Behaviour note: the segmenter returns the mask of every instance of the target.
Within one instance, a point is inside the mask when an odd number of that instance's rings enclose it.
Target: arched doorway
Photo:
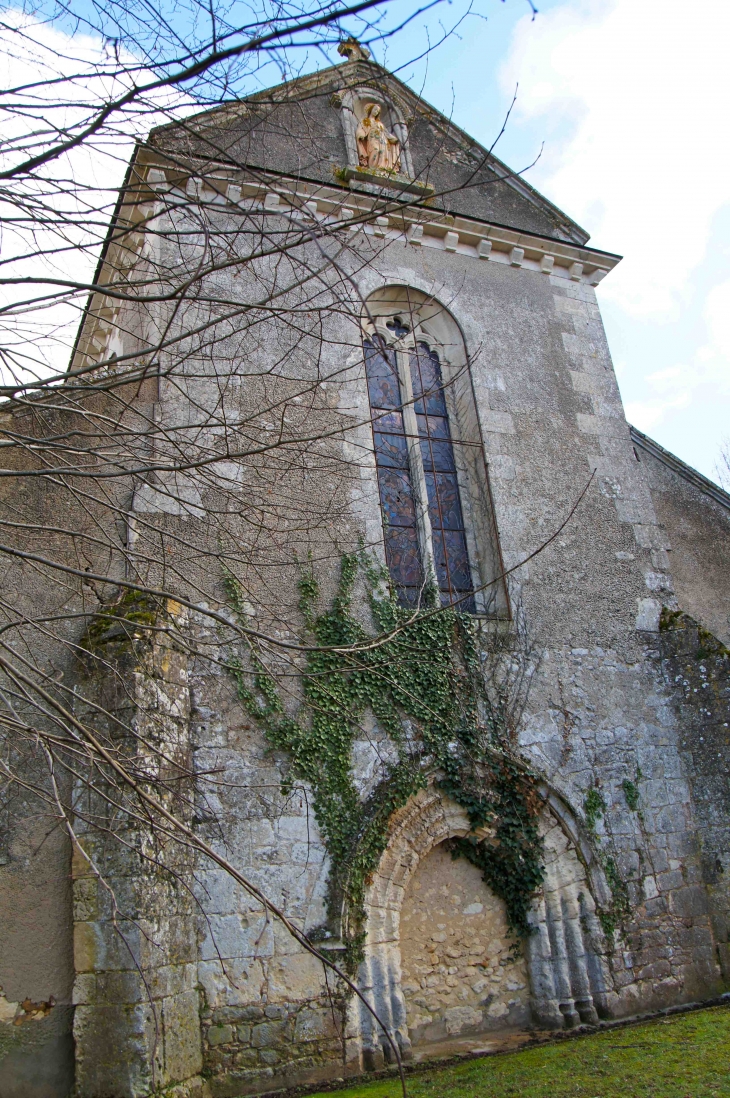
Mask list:
[[[392,818],[390,841],[368,891],[365,955],[357,980],[406,1059],[411,1053],[412,1044],[509,1028],[565,1028],[609,1015],[616,996],[605,954],[606,944],[596,912],[596,899],[605,904],[610,894],[602,871],[566,802],[545,786],[540,789],[545,805],[540,823],[544,841],[545,881],[532,909],[533,934],[523,944],[523,959],[510,966],[504,909],[482,880],[480,873],[461,859],[452,862],[446,843],[450,838],[470,833],[466,812],[433,784],[413,798]],[[390,1045],[368,1012],[353,1000],[348,1033],[348,1059],[369,1070],[390,1060]],[[475,964],[466,963],[465,947],[473,938]],[[433,964],[425,955],[435,952]]]

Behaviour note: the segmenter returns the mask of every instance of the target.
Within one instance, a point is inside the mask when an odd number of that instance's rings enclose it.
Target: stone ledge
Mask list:
[[[434,194],[434,188],[431,184],[423,183],[395,173],[378,172],[370,171],[357,167],[348,166],[336,172],[336,176],[347,182],[355,181],[370,184],[383,188],[397,190],[411,193],[425,197],[429,197]]]

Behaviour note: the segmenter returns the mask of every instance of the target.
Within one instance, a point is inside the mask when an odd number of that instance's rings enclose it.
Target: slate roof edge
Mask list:
[[[691,484],[700,491],[705,494],[730,511],[730,494],[719,486],[633,426],[629,425],[630,433],[633,445],[637,445]]]

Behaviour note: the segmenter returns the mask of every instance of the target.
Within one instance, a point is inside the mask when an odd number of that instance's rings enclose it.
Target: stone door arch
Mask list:
[[[595,904],[607,902],[608,892],[601,870],[569,809],[550,789],[541,789],[545,805],[540,823],[545,842],[545,883],[531,913],[536,932],[525,944],[523,968],[530,991],[521,997],[526,1008],[507,1021],[521,1017],[525,1028],[568,1028],[581,1022],[594,1022],[610,1013],[612,991],[609,970],[604,956],[605,944]],[[409,1029],[409,1003],[404,992],[404,970],[401,937],[403,907],[411,882],[429,854],[449,839],[470,833],[466,811],[431,784],[396,814],[391,823],[391,837],[370,886],[366,900],[367,921],[364,959],[359,972],[359,984],[406,1058],[411,1056],[413,1035]],[[388,1041],[366,1010],[356,1001],[351,1006],[349,1061],[358,1060],[362,1069],[374,1070],[391,1060]],[[466,1033],[475,1032],[475,1019],[464,1014]],[[457,1036],[458,1025],[453,1031],[435,1035]]]

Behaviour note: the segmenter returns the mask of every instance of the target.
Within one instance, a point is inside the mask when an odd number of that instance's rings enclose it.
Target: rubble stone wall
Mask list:
[[[407,1023],[412,1043],[477,1032],[507,1025],[522,1027],[530,1024],[528,978],[524,958],[512,959],[503,902],[486,889],[478,868],[460,858],[454,865],[449,846],[440,843],[420,864],[407,887],[400,918],[403,993],[406,1001]]]

